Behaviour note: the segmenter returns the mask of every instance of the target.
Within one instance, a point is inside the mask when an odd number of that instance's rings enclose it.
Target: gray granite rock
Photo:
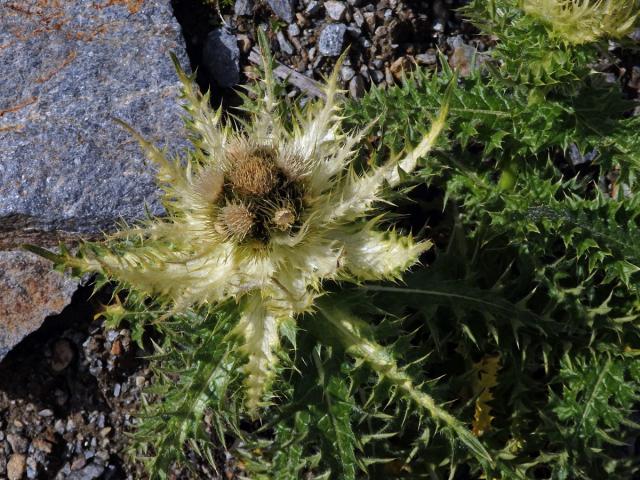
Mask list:
[[[216,82],[222,87],[231,87],[237,84],[240,79],[240,53],[236,36],[224,28],[216,28],[208,34],[204,45],[202,57],[203,63]]]
[[[175,147],[183,136],[177,97],[178,82],[168,52],[175,52],[183,65],[188,66],[182,37],[168,0],[156,0],[100,3],[75,0],[60,2],[23,0],[19,2],[0,2],[0,46],[0,62],[6,74],[0,76],[0,248],[3,252],[0,263],[0,296],[5,298],[0,321],[0,358],[21,337],[38,326],[45,315],[59,311],[68,300],[73,289],[69,280],[48,278],[42,264],[31,256],[13,251],[25,242],[47,246],[82,236],[96,236],[122,218],[130,220],[143,216],[145,202],[153,212],[162,212],[156,193],[151,166],[147,166],[140,149],[128,133],[114,123],[113,118],[123,119],[155,142]],[[47,295],[37,295],[29,302],[25,296],[20,305],[11,306],[12,295],[29,294],[45,288]],[[7,333],[7,319],[12,322],[11,333]]]
[[[271,8],[274,13],[279,17],[288,23],[292,23],[294,19],[295,14],[296,0],[267,0],[267,2]]]
[[[320,34],[318,42],[318,48],[321,55],[328,56],[338,56],[343,52],[345,37],[347,29],[346,25],[339,23],[335,23],[333,24],[329,24],[324,27]]]

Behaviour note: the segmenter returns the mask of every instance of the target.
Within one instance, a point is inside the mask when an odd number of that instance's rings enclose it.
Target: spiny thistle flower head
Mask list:
[[[172,313],[195,306],[236,300],[240,317],[234,333],[242,340],[242,351],[248,360],[245,365],[247,405],[251,412],[262,404],[276,364],[280,328],[298,314],[312,310],[315,299],[322,294],[324,280],[356,282],[397,278],[414,263],[430,244],[392,230],[380,230],[377,218],[370,218],[375,203],[383,199],[383,187],[398,185],[401,171],[412,172],[419,158],[429,151],[445,124],[445,106],[420,144],[404,157],[394,157],[386,164],[359,175],[351,163],[364,132],[345,133],[342,129],[335,72],[325,87],[326,100],[310,103],[302,110],[285,115],[279,104],[269,56],[263,40],[264,70],[262,81],[251,88],[244,107],[248,116],[237,129],[229,122],[223,126],[221,112],[210,109],[208,95],[201,95],[192,79],[177,66],[187,113],[186,122],[195,148],[184,159],[172,158],[131,130],[155,165],[167,215],[115,234],[103,244],[85,244],[78,256],[64,260],[69,265],[85,271],[96,271],[148,295],[165,300]]]
[[[525,12],[540,19],[550,27],[553,34],[572,44],[580,44],[593,42],[601,38],[620,38],[630,33],[640,13],[636,0],[522,0],[522,7]]]

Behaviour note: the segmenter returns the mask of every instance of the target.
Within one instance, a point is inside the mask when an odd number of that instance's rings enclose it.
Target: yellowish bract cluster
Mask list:
[[[398,278],[431,245],[426,241],[418,242],[393,230],[381,231],[370,215],[385,186],[392,187],[400,182],[400,171],[412,172],[417,161],[431,149],[445,123],[446,107],[440,113],[420,144],[411,153],[358,176],[351,164],[364,132],[346,133],[342,131],[335,74],[327,81],[325,100],[310,104],[302,111],[280,118],[270,61],[267,54],[262,81],[252,90],[258,97],[241,129],[221,123],[221,112],[212,110],[206,96],[201,95],[191,79],[178,69],[195,150],[185,159],[168,159],[165,153],[134,133],[151,160],[157,165],[157,176],[168,215],[114,235],[102,250],[86,249],[74,264],[84,270],[98,271],[147,294],[167,300],[176,312],[195,305],[214,304],[233,298],[238,304],[240,316],[235,333],[244,340],[242,349],[247,358],[246,369],[247,405],[252,412],[266,400],[266,390],[275,367],[280,327],[300,313],[310,311],[326,280],[357,282]]]
[[[526,13],[539,18],[551,27],[554,34],[572,44],[581,44],[595,41],[601,38],[620,38],[630,33],[638,17],[637,0],[522,0],[522,8]]]

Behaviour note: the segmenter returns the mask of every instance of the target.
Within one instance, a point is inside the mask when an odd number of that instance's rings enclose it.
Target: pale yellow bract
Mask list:
[[[168,215],[113,235],[99,255],[88,248],[74,263],[82,269],[101,272],[142,292],[170,301],[174,312],[196,305],[220,303],[231,298],[238,302],[240,318],[235,331],[243,340],[248,409],[254,411],[267,400],[265,393],[275,368],[280,325],[311,309],[326,280],[357,282],[399,278],[431,244],[427,241],[417,241],[393,230],[379,231],[376,219],[369,218],[376,202],[382,200],[383,186],[395,187],[400,181],[400,170],[409,173],[415,169],[418,159],[429,152],[445,125],[446,105],[442,108],[429,131],[413,151],[359,176],[351,164],[365,131],[346,133],[342,129],[335,72],[325,86],[326,100],[313,102],[290,118],[279,118],[269,55],[265,57],[264,74],[249,118],[237,129],[221,121],[221,111],[212,111],[207,97],[200,94],[192,79],[179,70],[188,117],[187,125],[193,135],[196,148],[186,160],[168,159],[165,153],[134,133],[156,168]],[[110,240],[122,243],[122,239],[134,240],[125,249],[109,247]]]
[[[572,44],[581,44],[595,41],[601,38],[620,38],[630,33],[638,17],[637,0],[522,0],[522,8],[526,13],[539,18],[551,27],[552,33]]]

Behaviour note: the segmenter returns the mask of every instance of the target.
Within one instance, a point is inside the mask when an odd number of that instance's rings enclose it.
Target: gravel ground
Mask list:
[[[129,330],[107,331],[94,317],[104,296],[90,297],[90,288],[84,287],[77,292],[71,305],[60,315],[48,319],[40,330],[23,341],[0,365],[0,479],[106,479],[145,478],[140,464],[126,458],[127,434],[135,427],[135,413],[140,403],[141,390],[152,378],[143,352],[131,340]],[[435,68],[437,48],[447,55],[450,63],[465,69],[475,48],[482,51],[490,46],[453,12],[461,3],[450,1],[401,2],[397,0],[329,2],[302,0],[291,14],[294,21],[290,24],[270,17],[271,10],[267,3],[252,4],[251,0],[239,0],[234,7],[228,6],[218,16],[214,8],[196,0],[175,1],[176,16],[183,26],[193,68],[201,64],[207,35],[223,21],[238,41],[240,75],[248,65],[248,55],[255,42],[257,26],[266,27],[277,59],[309,78],[319,80],[334,67],[337,53],[349,45],[349,53],[340,73],[344,88],[355,98],[372,85],[389,85],[397,82],[403,71],[419,65]],[[624,57],[618,66],[606,67],[613,81],[622,80],[630,96],[636,96],[640,87],[640,63],[637,57]],[[230,89],[220,89],[205,68],[199,68],[198,81],[203,88],[214,87],[217,102],[233,105],[239,101]],[[220,478],[195,460],[193,466],[198,473],[172,472],[171,478]],[[223,459],[220,469],[224,478],[234,478],[232,459],[226,466]]]
[[[288,26],[264,22],[257,18],[233,16],[227,20],[230,25],[235,27],[243,45],[249,45],[255,36],[255,24],[269,30],[277,59],[310,78],[319,79],[333,69],[337,57],[345,48],[349,50],[340,74],[343,85],[353,97],[359,97],[372,85],[381,86],[395,84],[401,77],[403,71],[412,69],[415,64],[435,68],[438,49],[449,56],[458,49],[458,55],[454,57],[465,61],[463,53],[467,44],[484,51],[486,47],[482,40],[473,37],[474,29],[467,23],[462,22],[453,9],[461,6],[459,1],[404,2],[396,0],[381,0],[377,2],[367,2],[358,0],[321,2],[314,0],[302,0],[295,13],[295,22]]]
[[[147,381],[148,371],[131,344],[128,332],[103,332],[99,323],[92,321],[97,299],[89,300],[89,290],[85,288],[77,292],[72,303],[62,314],[48,319],[40,330],[26,339],[6,357],[0,368],[0,478],[18,479],[24,476],[28,478],[118,479],[126,477],[123,456],[126,432],[132,428],[131,411],[140,399],[140,387]]]
[[[203,89],[211,88],[214,96],[231,106],[237,105],[237,97],[214,80],[215,74],[207,70],[207,35],[213,29],[220,29],[236,37],[239,46],[241,78],[246,79],[241,73],[249,66],[248,55],[256,45],[256,29],[261,28],[267,32],[275,59],[312,80],[320,80],[332,71],[340,53],[348,48],[348,53],[340,73],[343,88],[354,98],[360,97],[372,85],[383,86],[398,83],[404,71],[409,71],[418,66],[436,68],[438,49],[447,56],[453,65],[466,69],[475,50],[484,51],[489,47],[486,38],[476,36],[473,27],[460,19],[455,10],[465,2],[457,0],[415,1],[382,0],[372,3],[360,0],[336,1],[299,0],[290,14],[294,20],[290,23],[273,16],[269,4],[286,2],[271,0],[267,3],[248,0],[237,0],[234,7],[227,6],[218,11],[199,0],[175,0],[174,5],[176,15],[186,32],[187,48],[193,67],[198,67],[198,81]],[[293,88],[290,93],[295,95],[301,92]]]

